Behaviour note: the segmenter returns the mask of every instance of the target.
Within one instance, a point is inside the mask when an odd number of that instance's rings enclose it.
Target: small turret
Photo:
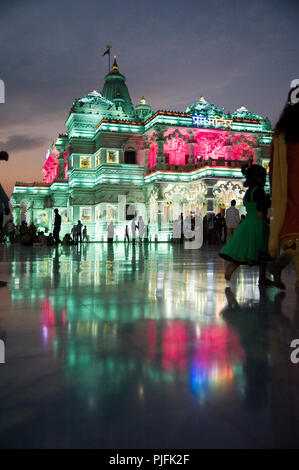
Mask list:
[[[151,106],[147,104],[145,99],[143,95],[142,97],[139,104],[135,106],[135,109],[138,116],[141,120],[145,120],[146,118],[152,114],[152,110]]]

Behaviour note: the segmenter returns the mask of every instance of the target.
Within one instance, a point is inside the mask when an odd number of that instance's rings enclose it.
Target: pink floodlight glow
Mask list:
[[[173,322],[164,327],[162,334],[162,367],[167,370],[172,369],[184,369],[187,363],[187,350],[189,338],[185,323],[178,320],[174,320]]]
[[[153,140],[150,145],[148,153],[148,167],[151,168],[155,167],[157,163],[158,147],[157,143]]]
[[[187,130],[183,128],[178,129],[180,130],[173,128],[169,128],[164,132],[163,137],[165,138],[169,136],[170,135],[175,134],[179,134],[187,138],[188,139],[190,139],[190,136]]]
[[[53,309],[52,306],[51,302],[49,298],[45,298],[43,302],[43,317],[42,321],[44,326],[50,327],[55,326],[56,322],[55,314]]]
[[[250,159],[251,160],[255,161],[255,152],[251,145],[245,142],[239,142],[239,143],[233,146],[231,150],[231,158],[234,160],[246,161]]]
[[[246,134],[235,134],[235,135],[231,137],[231,143],[233,143],[239,140],[250,142],[254,144],[255,142],[254,138],[250,135]]]
[[[176,134],[173,138],[167,139],[164,145],[164,154],[168,154],[169,157],[168,162],[169,164],[180,165],[184,165],[187,163],[185,158],[190,156],[190,150],[187,142]]]
[[[199,130],[195,132],[194,137],[195,142],[194,149],[194,155],[199,156],[206,160],[210,158],[214,159],[223,158],[226,160],[229,158],[228,143],[229,145],[229,132],[217,131],[209,131]]]
[[[41,172],[43,176],[43,181],[47,183],[52,183],[57,177],[58,179],[59,171],[59,164],[58,160],[59,156],[59,153],[55,147],[54,147],[51,152],[46,161],[41,171]],[[64,153],[64,175],[65,179],[68,179],[67,170],[68,172],[68,153],[66,150]]]

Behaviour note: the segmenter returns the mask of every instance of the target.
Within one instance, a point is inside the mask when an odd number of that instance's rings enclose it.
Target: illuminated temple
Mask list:
[[[26,183],[17,181],[11,199],[15,223],[19,224],[23,212],[28,223],[34,222],[39,230],[53,231],[54,209],[58,208],[62,217],[62,236],[70,231],[79,219],[87,228],[90,240],[106,241],[108,224],[113,221],[115,228],[115,240],[123,240],[125,225],[131,223],[133,207],[136,215],[145,217],[149,240],[168,241],[171,237],[172,231],[171,222],[182,212],[186,215],[199,210],[216,213],[229,206],[232,199],[236,199],[237,205],[241,206],[244,193],[241,165],[250,159],[267,167],[269,159],[269,147],[272,136],[271,124],[268,118],[263,118],[249,111],[243,106],[231,114],[208,102],[202,97],[183,112],[159,110],[155,112],[143,97],[136,107],[132,104],[125,77],[121,74],[115,58],[112,69],[106,76],[101,93],[94,91],[74,101],[66,121],[67,132],[59,135],[48,151],[42,170],[43,182]]]

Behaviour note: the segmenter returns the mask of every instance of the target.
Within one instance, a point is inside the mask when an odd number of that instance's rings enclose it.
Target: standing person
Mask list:
[[[55,215],[54,224],[53,236],[55,241],[55,244],[58,245],[60,241],[59,237],[59,233],[61,228],[61,217],[57,208],[54,211]]]
[[[180,243],[183,243],[184,241],[184,216],[183,212],[181,212],[180,217],[181,230],[180,235]]]
[[[77,244],[79,241],[80,238],[80,243],[82,243],[82,229],[83,225],[79,219],[78,222],[76,226],[76,234]]]
[[[85,224],[83,231],[83,243],[86,239],[87,243],[88,241],[87,227]]]
[[[231,203],[231,207],[230,208],[226,210],[226,218],[225,220],[227,228],[227,241],[230,239],[232,235],[240,224],[240,219],[239,210],[235,207],[236,205],[236,201],[232,199]]]
[[[224,240],[224,232],[223,234],[225,224],[225,220],[221,212],[216,215],[216,227],[217,239],[217,243],[222,243]]]
[[[10,219],[7,224],[6,226],[9,239],[11,244],[13,244],[15,241],[15,227],[12,219]]]
[[[215,244],[216,242],[216,234],[215,221],[215,217],[214,213],[209,213],[207,216],[207,226],[208,240],[208,244]]]
[[[281,280],[281,274],[283,269],[293,260],[295,264],[296,272],[296,281],[295,288],[299,291],[299,130],[298,126],[299,118],[299,103],[294,98],[298,93],[298,89],[292,88],[289,93],[287,102],[276,125],[271,149],[270,160],[270,179],[272,191],[271,223],[270,226],[269,249],[271,256],[278,256],[280,248],[284,251],[277,260],[269,265],[269,270],[274,277],[275,285],[283,290],[285,287]]]
[[[145,231],[145,225],[142,216],[139,216],[138,219],[138,226],[139,238],[139,242],[141,245],[142,241]]]
[[[253,266],[254,265],[259,265],[259,285],[268,286],[275,284],[266,277],[266,271],[267,263],[270,259],[268,252],[268,241],[267,212],[271,202],[265,193],[264,188],[266,181],[266,171],[262,166],[254,164],[247,168],[243,168],[242,172],[246,176],[246,180],[244,184],[248,189],[243,200],[247,211],[247,216],[224,246],[219,254],[220,256],[229,261],[225,273],[225,279],[229,281],[234,271],[242,264]]]
[[[134,217],[131,223],[132,240],[132,243],[135,244],[136,238],[136,223],[135,225],[136,218]]]
[[[114,225],[112,221],[111,221],[108,226],[108,243],[113,243],[114,235]]]
[[[179,216],[177,220],[176,218],[173,222],[173,237],[174,243],[178,243],[180,241],[181,233],[181,220]]]
[[[3,206],[5,215],[9,215],[10,211],[9,206],[9,199],[0,183],[0,232],[2,232],[3,220]],[[1,150],[0,155],[0,160],[7,161],[8,161],[9,156],[7,152]],[[7,285],[7,282],[3,281],[0,281],[0,287],[3,287]]]
[[[74,225],[71,231],[71,234],[74,245],[75,244],[77,243],[77,237],[76,226]]]
[[[126,241],[129,242],[129,229],[128,225],[126,225],[125,230],[125,243]]]

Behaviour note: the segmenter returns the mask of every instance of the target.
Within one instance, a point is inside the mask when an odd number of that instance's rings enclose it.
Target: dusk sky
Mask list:
[[[118,0],[111,1],[93,0],[9,1],[1,0],[0,33],[0,77],[6,84],[6,104],[0,104],[0,148],[10,153],[9,163],[1,162],[1,183],[10,194],[15,181],[42,181],[41,171],[47,149],[59,133],[65,132],[65,122],[74,99],[85,95],[94,89],[101,91],[107,71],[107,56],[101,57],[108,43],[112,45],[112,54],[116,54],[120,70],[127,78],[127,83],[134,105],[144,95],[153,108],[181,111],[204,95],[207,100],[232,112],[243,104],[250,110],[262,116],[268,116],[274,125],[284,104],[292,79],[299,78],[299,2],[295,0],[232,1],[208,0],[185,1],[169,0],[152,1]]]

